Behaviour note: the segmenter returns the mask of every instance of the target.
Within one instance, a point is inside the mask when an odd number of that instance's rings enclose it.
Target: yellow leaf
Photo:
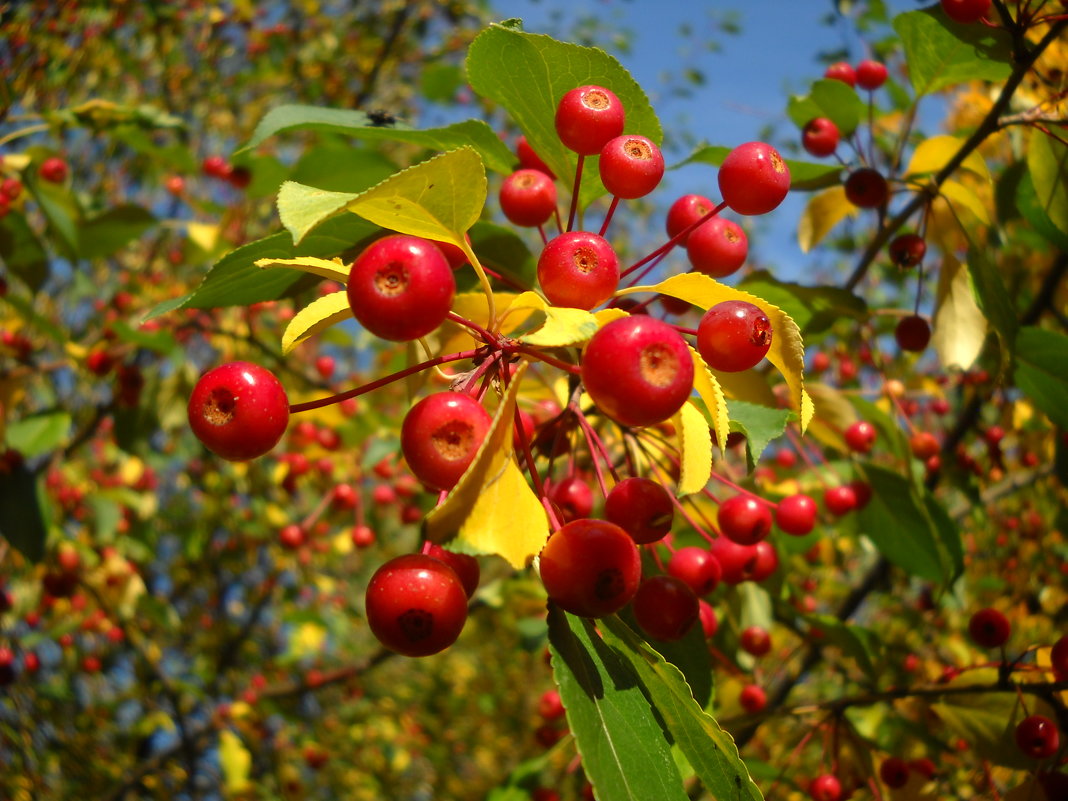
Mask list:
[[[74,359],[81,360],[85,359],[89,352],[88,348],[78,343],[67,341],[64,346],[64,349],[68,356]]]
[[[511,318],[517,312],[527,312],[523,319],[529,318],[531,312],[545,315],[545,321],[532,332],[518,337],[522,342],[541,347],[561,347],[579,344],[589,339],[598,328],[597,319],[591,312],[579,309],[550,306],[537,293],[527,291],[516,297],[502,315],[502,319]],[[510,330],[514,330],[518,324],[512,318],[509,322]]]
[[[936,306],[933,320],[932,343],[944,368],[966,370],[972,366],[981,353],[987,332],[987,321],[975,299],[968,271],[965,265],[947,253],[943,260],[939,276]]]
[[[471,465],[444,501],[427,516],[425,525],[428,538],[439,543],[455,537],[457,543],[479,553],[499,554],[514,567],[520,568],[543,547],[549,533],[547,514],[516,464],[513,452],[513,424],[516,399],[521,381],[529,362],[522,361],[496,411],[491,428]]]
[[[1016,430],[1021,430],[1035,418],[1035,409],[1033,405],[1025,399],[1021,398],[1013,404],[1012,413],[1012,427]]]
[[[704,402],[712,417],[715,434],[721,450],[724,448],[729,432],[729,417],[723,392],[718,382],[699,353],[694,348],[689,347],[694,364],[694,388]]]
[[[5,153],[3,157],[3,165],[15,171],[21,171],[26,169],[31,163],[31,157],[23,153]]]
[[[678,448],[681,458],[681,468],[677,495],[680,497],[700,491],[707,484],[712,472],[712,442],[707,422],[703,414],[693,405],[692,401],[687,401],[672,420],[676,430],[678,441]],[[724,437],[720,442],[726,442]]]
[[[798,240],[801,251],[807,253],[821,241],[843,219],[857,214],[858,210],[846,197],[844,186],[836,185],[814,195],[808,202],[799,222],[798,233]]]
[[[351,269],[343,264],[340,259],[329,260],[311,257],[302,257],[290,259],[261,259],[256,261],[255,265],[263,269],[276,268],[289,268],[298,270],[342,283],[347,285]]]
[[[344,555],[352,552],[354,548],[352,537],[349,533],[341,532],[332,537],[332,545],[333,549],[336,553]]]
[[[470,147],[463,147],[442,154],[393,175],[347,204],[348,210],[377,225],[402,233],[451,243],[461,248],[471,257],[464,234],[478,219],[485,203],[487,184],[484,165],[478,153]]]
[[[937,173],[948,164],[964,144],[964,140],[953,136],[943,135],[924,140],[916,149],[904,174],[906,176]],[[973,150],[961,164],[961,168],[969,171],[989,181],[990,174],[984,160],[978,151]]]
[[[219,758],[224,780],[224,785],[227,795],[237,795],[246,791],[250,786],[249,776],[252,760],[249,752],[235,733],[228,729],[222,729],[219,735]]]
[[[194,244],[206,253],[210,253],[214,251],[219,240],[220,229],[218,225],[204,223],[190,222],[187,226],[187,236]]]
[[[727,397],[769,407],[778,407],[778,401],[765,376],[760,372],[753,370],[731,373],[713,371],[712,373]]]
[[[599,328],[614,320],[629,316],[627,312],[620,308],[612,307],[599,310],[594,313]]]
[[[129,486],[138,483],[144,474],[146,467],[143,461],[136,456],[130,456],[122,462],[119,471],[119,477],[122,483]]]
[[[772,326],[773,336],[767,358],[784,376],[789,390],[792,404],[799,412],[802,434],[807,427],[814,410],[803,384],[804,348],[799,329],[790,316],[777,307],[752,294],[724,285],[705,275],[697,273],[687,273],[671,277],[654,286],[634,287],[618,294],[627,294],[633,292],[656,292],[679,298],[705,310],[725,300],[742,300],[756,305],[767,315]]]
[[[291,319],[282,337],[283,353],[288,354],[301,342],[335,324],[351,318],[352,314],[346,291],[338,291],[321,297],[304,308]]]
[[[940,192],[944,201],[955,207],[962,207],[972,213],[978,220],[986,225],[990,225],[991,220],[985,204],[974,192],[962,184],[948,179],[941,185]]]
[[[311,622],[305,622],[300,625],[290,639],[289,654],[298,659],[318,653],[321,649],[326,638],[327,632],[325,627],[319,624]]]
[[[469,329],[447,319],[442,327],[438,329],[439,342],[436,350],[441,353],[452,353],[470,349],[483,344],[482,339],[476,339]],[[466,292],[457,294],[454,298],[452,310],[455,314],[485,328],[490,325],[487,298],[484,292]],[[506,308],[518,296],[514,293],[496,292],[494,296],[494,305],[496,309]],[[510,322],[517,328],[533,311],[524,315],[516,314]]]

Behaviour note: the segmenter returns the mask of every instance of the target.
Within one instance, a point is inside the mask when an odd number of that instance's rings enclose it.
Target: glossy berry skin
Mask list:
[[[837,517],[841,517],[857,508],[857,497],[854,488],[848,484],[829,488],[825,491],[823,497],[824,505],[830,513]]]
[[[810,154],[817,157],[824,157],[832,155],[836,151],[840,138],[840,133],[838,127],[832,120],[822,117],[818,117],[809,121],[802,130],[802,147]]]
[[[664,159],[658,146],[646,137],[635,135],[624,135],[612,139],[600,150],[599,169],[601,180],[608,192],[622,199],[634,199],[642,197],[653,191],[661,181],[665,170]]]
[[[809,795],[812,801],[839,801],[842,797],[842,790],[840,781],[833,775],[829,774],[822,774],[813,778],[809,785],[808,790]]]
[[[505,179],[500,190],[499,199],[502,211],[512,224],[524,227],[537,227],[549,221],[557,207],[557,189],[551,178],[544,172],[534,169],[520,169]]]
[[[1051,666],[1057,681],[1064,681],[1068,680],[1068,636],[1063,636],[1056,641],[1052,647],[1050,655]]]
[[[674,515],[674,506],[667,490],[659,483],[643,477],[631,477],[619,482],[605,497],[604,517],[624,529],[638,545],[659,541],[670,531]]]
[[[592,511],[594,500],[593,492],[588,484],[580,478],[573,476],[551,484],[547,491],[548,498],[559,511],[562,518],[565,522],[581,518],[589,517]]]
[[[208,371],[198,381],[190,397],[187,410],[190,427],[199,440],[216,455],[231,461],[243,461],[258,458],[272,449],[285,433],[289,418],[289,404],[285,390],[274,374],[259,365],[240,361],[225,364]]]
[[[466,595],[469,600],[476,593],[480,580],[480,565],[476,557],[470,555],[447,550],[436,544],[431,544],[425,554],[441,561],[453,569],[460,581]]]
[[[888,196],[889,190],[886,180],[880,172],[871,168],[860,168],[851,173],[848,177],[845,184],[845,191],[847,199],[854,205],[860,208],[877,208],[885,204]]]
[[[764,539],[770,532],[772,524],[772,516],[767,506],[750,495],[740,494],[727,499],[720,504],[717,514],[717,521],[723,534],[734,542],[743,545],[752,545]]]
[[[798,493],[782,499],[778,504],[775,515],[775,521],[778,527],[786,533],[796,536],[804,536],[813,530],[817,514],[817,507],[815,502],[809,495]]]
[[[558,136],[566,147],[580,155],[596,155],[610,140],[623,134],[625,122],[625,111],[622,103],[612,91],[604,87],[593,85],[584,85],[571,90],[562,97],[558,104],[555,116],[555,126]]]
[[[753,656],[758,657],[763,656],[770,652],[772,643],[769,633],[762,627],[758,626],[750,626],[743,630],[740,636],[740,646],[745,652]]]
[[[638,547],[623,529],[610,522],[586,518],[567,523],[550,536],[540,555],[540,575],[549,598],[566,611],[579,616],[595,618],[612,614],[627,604],[635,595],[641,579],[641,565]]]
[[[555,175],[539,155],[533,149],[524,135],[522,135],[517,139],[516,152],[521,169],[532,169],[540,171],[544,173],[552,179],[555,179]]]
[[[824,78],[843,82],[851,87],[855,87],[857,80],[855,69],[848,63],[843,61],[831,64],[825,69]]]
[[[718,629],[718,619],[714,609],[710,604],[699,598],[699,618],[705,639],[713,637]]]
[[[898,345],[902,350],[912,352],[921,352],[926,349],[931,337],[930,325],[923,317],[916,315],[911,315],[902,318],[898,323],[895,329],[894,335]]]
[[[594,233],[581,231],[573,231],[554,237],[544,248],[538,260],[537,271],[538,279],[547,298],[553,305],[589,310],[604,303],[616,291],[620,275],[618,259],[613,248],[605,239]]]
[[[697,349],[710,369],[726,372],[738,372],[752,368],[764,358],[771,346],[773,333],[770,321],[765,313],[756,305],[741,300],[728,300],[711,307],[703,316],[698,326]]]
[[[692,224],[696,223],[715,208],[715,204],[708,198],[697,194],[688,194],[677,199],[669,209],[666,219],[666,230],[669,238],[673,239]],[[688,242],[689,234],[679,240],[678,244],[685,246]]]
[[[688,258],[693,269],[714,278],[728,277],[742,267],[748,255],[748,240],[742,228],[734,222],[717,216],[705,222],[688,236],[686,245]]]
[[[735,585],[752,578],[757,568],[759,553],[756,546],[747,546],[738,544],[724,536],[715,539],[709,546],[709,550],[721,567],[723,581],[729,584]]]
[[[1036,759],[1045,759],[1056,753],[1059,747],[1059,730],[1053,721],[1043,715],[1032,715],[1020,721],[1015,730],[1015,740],[1020,751],[1027,756]]]
[[[921,263],[926,253],[926,245],[924,239],[913,232],[896,236],[890,243],[888,249],[891,260],[894,264],[903,269],[914,267]]]
[[[355,317],[371,334],[390,341],[410,341],[424,336],[438,327],[449,313],[455,291],[453,272],[443,254],[433,243],[417,237],[394,234],[374,242],[357,257],[352,266],[347,291],[349,303]]]
[[[688,584],[674,576],[658,575],[643,581],[633,599],[633,610],[637,623],[646,634],[657,640],[674,641],[680,639],[698,622],[700,613],[698,599]]]
[[[223,156],[217,155],[212,155],[204,158],[201,166],[203,174],[213,177],[225,179],[231,169]]]
[[[910,772],[910,768],[905,760],[898,757],[889,757],[881,763],[879,770],[880,777],[887,786],[893,789],[904,787],[908,782]]]
[[[296,550],[306,543],[306,535],[304,530],[300,525],[294,524],[290,524],[283,527],[279,533],[279,542],[285,548],[291,550]]]
[[[877,432],[874,426],[870,422],[861,420],[853,423],[845,430],[844,439],[849,449],[856,453],[866,454],[870,452],[877,438]]]
[[[427,396],[414,405],[405,417],[401,431],[401,446],[405,459],[415,476],[424,484],[436,490],[449,490],[455,485],[471,463],[492,423],[492,418],[480,403],[470,396],[459,392],[446,391]]]
[[[873,91],[878,89],[886,82],[888,75],[888,71],[885,64],[872,60],[863,60],[856,66],[856,82],[859,87],[869,91]]]
[[[739,697],[739,701],[744,710],[750,714],[754,714],[760,712],[766,707],[767,701],[766,693],[761,687],[751,684],[743,687]]]
[[[758,215],[768,213],[780,205],[790,188],[790,172],[785,162],[777,151],[768,144],[760,142],[749,142],[737,147],[728,154],[719,168],[718,183],[723,199],[732,210],[742,215]]]
[[[988,14],[991,6],[991,0],[941,0],[941,5],[944,12],[953,21],[964,24],[976,23]]]
[[[681,408],[691,393],[693,382],[693,359],[684,339],[674,328],[655,318],[637,315],[611,321],[596,332],[589,341],[582,360],[581,373],[586,390],[600,410],[619,423],[629,426],[647,426],[665,421]]]
[[[723,569],[718,561],[709,550],[695,546],[685,546],[676,550],[672,555],[667,566],[668,574],[685,582],[697,596],[705,596],[712,592],[718,585],[722,577]]]
[[[980,647],[990,649],[999,648],[1007,642],[1011,633],[1011,625],[1004,614],[994,608],[984,608],[973,614],[969,622],[969,633],[973,641]]]
[[[38,172],[42,180],[52,183],[61,183],[66,180],[69,170],[67,163],[64,159],[57,157],[51,157],[44,160],[39,167]]]
[[[403,655],[415,657],[438,653],[454,643],[465,624],[467,615],[467,597],[460,579],[447,564],[428,555],[408,554],[393,559],[381,566],[372,577],[366,589],[366,617],[371,630],[384,646]]]

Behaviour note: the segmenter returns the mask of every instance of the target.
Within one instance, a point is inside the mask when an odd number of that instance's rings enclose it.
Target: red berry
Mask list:
[[[604,511],[605,518],[624,529],[639,544],[646,544],[660,540],[670,531],[674,514],[674,505],[667,490],[657,482],[642,477],[632,477],[623,480],[610,491],[606,497]]]
[[[910,771],[908,764],[905,760],[897,757],[889,757],[881,763],[879,770],[880,777],[887,786],[894,789],[903,787],[908,782]]]
[[[863,60],[857,65],[855,73],[856,77],[856,84],[862,88],[871,91],[877,90],[884,84],[888,76],[888,71],[885,64],[872,60]]]
[[[713,637],[718,629],[718,620],[715,612],[711,605],[699,598],[699,619],[706,639]]]
[[[751,684],[742,688],[739,698],[739,701],[742,707],[748,712],[752,714],[758,713],[766,707],[767,701],[766,693],[761,687]]]
[[[544,173],[552,179],[556,179],[554,173],[529,144],[525,136],[521,135],[517,140],[516,151],[519,163],[521,169],[532,169],[540,171]]]
[[[586,390],[600,410],[619,423],[629,426],[648,426],[665,421],[681,408],[691,393],[693,384],[693,360],[685,341],[675,329],[660,320],[645,316],[631,316],[609,322],[597,331],[589,341],[582,360],[581,373]]]
[[[492,418],[480,403],[470,396],[459,392],[445,391],[428,396],[415,404],[405,417],[401,431],[401,448],[409,467],[420,481],[436,490],[449,490],[455,485],[471,463],[492,423]]]
[[[658,146],[646,137],[636,135],[618,136],[607,142],[600,152],[599,169],[602,182],[609,193],[624,199],[635,199],[647,195],[657,187],[664,174],[664,159]]]
[[[969,24],[977,22],[988,14],[991,6],[991,0],[941,0],[942,9],[949,18],[958,23]]]
[[[711,369],[726,372],[739,372],[752,368],[764,358],[771,346],[773,333],[770,321],[765,313],[756,305],[741,300],[728,300],[715,305],[704,314],[698,326],[697,348],[703,358]]]
[[[557,190],[551,178],[540,170],[528,169],[520,169],[505,179],[498,196],[502,211],[511,223],[525,227],[537,227],[548,221],[553,215],[557,207]]]
[[[1010,623],[1004,614],[994,608],[985,608],[973,614],[969,622],[969,633],[973,641],[981,647],[990,649],[999,648],[1008,641],[1011,631]]]
[[[891,241],[888,249],[891,260],[894,264],[903,269],[914,267],[921,263],[926,253],[926,247],[925,240],[917,234],[910,233],[897,236]]]
[[[637,545],[623,529],[609,522],[591,519],[579,519],[566,524],[550,536],[540,555],[540,575],[549,598],[566,611],[584,617],[600,617],[614,613],[628,603],[637,591],[641,576],[641,563]]]
[[[709,547],[709,551],[721,567],[723,581],[729,584],[735,585],[751,578],[757,567],[759,552],[756,546],[748,546],[738,544],[724,536],[714,539]]]
[[[301,547],[306,542],[306,535],[304,530],[300,525],[294,524],[290,524],[283,527],[279,533],[279,541],[282,546],[290,550],[295,550]]]
[[[1051,666],[1057,681],[1068,681],[1068,636],[1061,636],[1052,647],[1050,656]]]
[[[860,208],[876,208],[881,206],[886,202],[889,191],[887,181],[880,172],[871,168],[861,168],[852,172],[848,177],[845,184],[845,191],[847,199],[854,205]]]
[[[432,242],[412,236],[394,235],[375,241],[357,257],[352,266],[347,291],[349,303],[355,317],[372,334],[391,341],[408,341],[420,338],[437,328],[449,313],[455,291],[453,273],[441,251]]]
[[[176,197],[181,196],[185,190],[185,179],[179,175],[172,175],[167,178],[164,183],[165,188],[168,193]]]
[[[849,486],[853,491],[856,504],[855,509],[860,510],[866,507],[871,499],[872,495],[872,489],[870,484],[859,479],[855,479],[850,482]]]
[[[741,547],[752,547],[754,555],[747,578],[752,581],[758,583],[763,581],[775,573],[779,565],[779,556],[775,547],[769,540],[762,540],[754,545]]]
[[[787,470],[793,468],[797,462],[797,456],[793,451],[787,450],[780,450],[776,452],[775,457],[776,464],[780,467]]]
[[[559,509],[563,522],[589,517],[592,511],[594,499],[592,491],[587,483],[578,477],[572,476],[552,484],[547,491],[547,498]]]
[[[358,494],[355,488],[350,484],[338,484],[333,489],[331,495],[331,502],[335,509],[353,509],[357,504],[358,498]]]
[[[248,187],[252,179],[252,174],[249,168],[245,166],[236,166],[229,169],[224,178],[234,187],[238,189],[244,189]]]
[[[762,627],[758,626],[750,626],[742,631],[739,642],[742,649],[750,655],[758,657],[763,656],[770,652],[772,643],[769,633]]]
[[[817,157],[825,157],[831,155],[836,151],[840,137],[839,129],[833,121],[824,117],[818,117],[809,121],[805,126],[802,132],[802,146],[810,154]]]
[[[668,237],[673,239],[684,230],[701,219],[716,207],[709,198],[694,194],[689,194],[681,197],[674,202],[670,208],[666,220],[666,229]],[[679,245],[687,245],[688,235],[679,240]]]
[[[824,74],[824,78],[841,81],[851,87],[855,86],[857,76],[852,66],[846,62],[842,61],[831,64],[827,67]]]
[[[918,431],[911,435],[909,442],[912,454],[918,459],[925,461],[937,456],[940,453],[941,447],[936,437],[930,433],[925,431]]]
[[[354,547],[365,548],[373,545],[376,539],[374,532],[369,526],[363,525],[358,525],[353,528],[351,536]]]
[[[811,532],[814,527],[817,513],[817,507],[815,501],[806,494],[799,493],[787,497],[779,501],[775,516],[775,522],[782,531],[795,536],[802,536]]]
[[[449,242],[437,241],[433,241],[433,244],[441,251],[452,270],[457,270],[468,263],[468,257],[459,246]],[[465,235],[465,239],[468,246],[472,245],[469,233]]]
[[[21,181],[17,178],[13,177],[4,178],[0,185],[0,194],[9,201],[13,201],[17,199],[21,193],[23,188]]]
[[[768,213],[780,205],[790,188],[790,172],[785,162],[777,151],[768,144],[760,142],[749,142],[737,147],[728,154],[719,168],[718,181],[720,191],[727,205],[737,213],[745,215],[756,215]]]
[[[823,498],[825,507],[836,517],[841,517],[857,508],[857,497],[854,488],[848,484],[829,488],[825,490]]]
[[[821,774],[810,781],[808,790],[810,798],[814,801],[839,801],[842,797],[842,790],[840,781],[833,775],[829,774]]]
[[[366,592],[366,613],[369,626],[381,643],[392,650],[407,656],[424,656],[440,652],[455,642],[465,623],[467,615],[467,597],[460,579],[450,567],[440,560],[422,554],[409,554],[392,559],[377,570],[369,582]]]
[[[693,269],[715,278],[723,278],[736,272],[744,263],[748,254],[748,240],[742,228],[732,221],[717,216],[702,224],[687,237],[687,255]]]
[[[605,87],[586,85],[570,90],[559,101],[555,116],[555,127],[558,135],[564,145],[574,152],[584,155],[597,155],[609,141],[623,133],[625,121],[625,111],[622,103],[614,93]]]
[[[687,583],[672,576],[659,575],[649,578],[641,584],[633,600],[633,608],[636,621],[642,630],[652,638],[665,641],[674,641],[682,638],[698,620],[700,615],[698,599]]]
[[[328,380],[333,376],[335,368],[335,361],[332,356],[319,356],[315,361],[315,367],[317,372],[323,380]]]
[[[217,155],[213,155],[205,158],[202,163],[202,172],[206,175],[213,177],[225,179],[230,171],[230,168],[224,157]]]
[[[262,456],[273,448],[286,430],[289,417],[289,405],[285,390],[273,373],[258,365],[239,361],[225,364],[210,370],[197,383],[188,403],[188,419],[193,432],[206,447],[222,458],[234,461],[244,461]]]
[[[616,291],[620,276],[618,259],[612,247],[605,239],[594,233],[577,231],[562,234],[551,240],[544,248],[538,260],[537,269],[538,279],[546,296],[554,305],[588,310],[600,305]]]
[[[58,157],[51,157],[44,160],[39,166],[38,173],[42,179],[51,183],[61,183],[66,180],[69,170],[67,162],[63,159]]]
[[[847,445],[851,451],[865,454],[870,452],[877,437],[877,432],[874,426],[869,422],[863,420],[852,423],[846,430],[844,436]]]
[[[921,352],[926,349],[931,337],[931,330],[929,324],[923,317],[916,315],[911,315],[902,318],[896,326],[894,336],[900,348],[905,351],[914,352]]]
[[[453,569],[460,581],[466,595],[470,599],[477,591],[480,580],[480,565],[477,558],[471,555],[447,550],[436,544],[431,544],[427,551],[427,555],[439,560]]]
[[[1059,747],[1059,731],[1054,722],[1048,718],[1041,715],[1032,715],[1020,721],[1015,730],[1015,740],[1020,751],[1027,756],[1036,759],[1045,759],[1056,753]]]
[[[751,495],[739,494],[727,499],[720,504],[717,515],[717,521],[723,534],[734,542],[744,545],[752,545],[764,539],[770,532],[772,524],[772,517],[768,507]]]
[[[549,689],[544,692],[540,698],[538,704],[538,713],[540,717],[547,721],[553,721],[564,717],[565,711],[560,694],[557,689]]]
[[[723,577],[723,568],[711,551],[697,546],[687,546],[677,549],[671,556],[667,569],[670,575],[685,582],[697,596],[705,596],[712,592]]]

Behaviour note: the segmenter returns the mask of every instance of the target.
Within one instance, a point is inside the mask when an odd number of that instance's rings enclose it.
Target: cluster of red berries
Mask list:
[[[217,155],[212,155],[204,158],[201,168],[204,175],[226,181],[235,188],[244,189],[250,184],[252,176],[251,171],[245,166],[236,166],[229,163],[224,157]],[[179,176],[174,176],[166,182],[167,191],[178,196],[184,188],[184,180]]]
[[[22,194],[23,186],[19,178],[11,176],[3,179],[0,183],[0,219],[9,213],[11,206]]]

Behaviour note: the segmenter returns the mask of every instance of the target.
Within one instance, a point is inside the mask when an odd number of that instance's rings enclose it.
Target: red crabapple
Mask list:
[[[600,305],[614,294],[619,282],[619,264],[614,249],[603,237],[590,232],[574,231],[562,234],[549,241],[538,258],[537,271],[538,279],[547,298],[553,305],[589,310]]]
[[[415,476],[426,485],[437,490],[450,490],[471,464],[492,422],[490,415],[477,400],[461,392],[444,391],[427,396],[414,405],[405,417],[401,431],[401,446],[405,459]]]
[[[727,300],[713,306],[703,316],[698,327],[697,348],[702,357],[711,369],[726,372],[738,372],[752,368],[764,358],[771,346],[773,333],[770,321],[762,309],[751,303],[738,300]]]
[[[817,157],[825,157],[831,155],[836,151],[840,137],[839,129],[833,121],[824,117],[818,117],[809,121],[805,126],[802,132],[802,146],[810,154]]]
[[[739,697],[739,701],[744,710],[752,714],[758,713],[766,707],[767,699],[766,692],[760,687],[753,684],[744,686]]]
[[[289,405],[285,390],[274,374],[259,365],[238,361],[225,364],[208,371],[198,381],[190,397],[187,411],[190,426],[197,438],[210,450],[222,458],[234,461],[244,461],[256,458],[268,452],[278,443],[286,429],[289,417]]]
[[[676,550],[669,560],[667,568],[669,574],[683,581],[700,597],[712,592],[718,585],[723,575],[723,569],[716,557],[709,550],[696,546],[685,546]]]
[[[623,529],[613,523],[587,518],[569,522],[552,534],[540,554],[540,575],[549,598],[566,611],[582,617],[601,617],[616,612],[632,599],[638,588],[641,576],[641,561],[637,545]]]
[[[944,12],[949,18],[958,23],[969,24],[977,22],[988,14],[991,6],[991,0],[941,0],[941,5]]]
[[[691,225],[699,221],[715,208],[715,204],[709,199],[703,196],[694,194],[688,194],[677,199],[669,209],[666,220],[666,230],[669,238],[673,239]],[[687,244],[689,235],[679,240],[679,244],[684,246]]]
[[[768,213],[780,205],[790,188],[790,172],[785,161],[773,147],[763,142],[750,142],[738,146],[728,154],[719,168],[718,183],[723,199],[732,210],[742,215],[756,215]]]
[[[524,227],[537,227],[548,221],[553,215],[557,207],[557,190],[551,178],[540,170],[528,169],[520,169],[505,179],[498,196],[502,211],[512,224]]]
[[[876,208],[882,206],[886,202],[889,192],[887,181],[880,172],[874,169],[865,167],[853,171],[848,177],[845,184],[845,191],[847,199],[854,205],[860,208]]]
[[[1008,641],[1011,631],[1011,626],[1005,615],[998,610],[991,608],[984,608],[974,613],[969,620],[969,633],[973,641],[981,647],[990,649],[999,648]]]
[[[857,85],[866,90],[873,91],[881,87],[887,79],[888,75],[888,71],[885,64],[872,60],[863,60],[857,66],[855,71]]]
[[[625,122],[625,110],[619,98],[609,89],[594,85],[584,85],[571,90],[562,97],[558,104],[555,116],[555,126],[558,136],[567,148],[581,155],[594,155],[599,153],[608,141],[622,134]]]
[[[877,437],[877,432],[874,426],[870,422],[861,420],[853,423],[847,428],[844,434],[845,443],[852,452],[865,454],[870,453]]]
[[[609,193],[624,199],[634,199],[646,196],[658,186],[664,174],[664,159],[658,146],[646,137],[635,135],[623,135],[615,138],[606,143],[600,152],[599,169],[602,182]]]
[[[856,74],[854,68],[846,62],[841,61],[832,64],[827,67],[824,74],[824,78],[843,82],[851,87],[855,87],[856,81]]]
[[[817,513],[816,503],[809,495],[798,493],[782,499],[778,504],[775,517],[777,526],[783,531],[794,536],[803,536],[811,532],[814,527]]]
[[[894,331],[895,339],[902,350],[912,352],[921,352],[926,349],[931,337],[931,330],[927,320],[918,315],[912,315],[901,318]]]
[[[645,580],[639,587],[633,599],[633,609],[636,621],[642,630],[652,638],[665,641],[674,641],[682,638],[699,619],[700,613],[698,598],[687,583],[673,576],[659,575]]]
[[[772,517],[767,506],[749,494],[740,494],[728,498],[720,504],[717,514],[717,521],[723,534],[734,542],[743,545],[752,545],[764,539],[770,532],[772,524]]]
[[[619,482],[608,494],[605,501],[604,514],[606,519],[620,526],[639,544],[646,544],[660,540],[670,531],[674,515],[674,505],[668,491],[659,483],[646,478],[632,477]]]
[[[1032,715],[1020,721],[1015,730],[1015,740],[1020,751],[1027,756],[1036,759],[1045,759],[1056,753],[1059,748],[1059,731],[1055,723],[1047,717],[1040,715]]]
[[[748,240],[743,230],[737,223],[717,216],[704,223],[689,234],[686,245],[688,258],[694,270],[714,278],[728,277],[742,267],[748,255]]]

